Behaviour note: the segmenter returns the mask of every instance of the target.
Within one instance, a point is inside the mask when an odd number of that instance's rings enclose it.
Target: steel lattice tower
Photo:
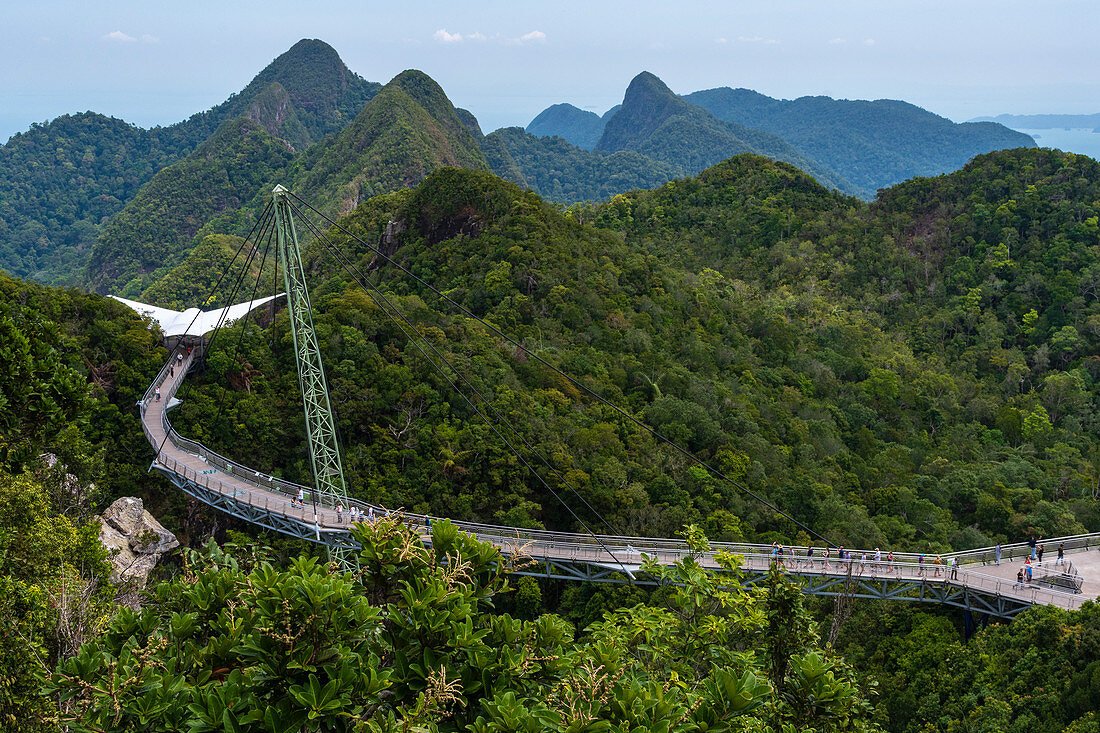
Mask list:
[[[279,264],[282,268],[294,343],[298,374],[304,409],[310,458],[316,490],[313,499],[315,514],[317,510],[317,493],[348,506],[346,485],[327,385],[322,365],[320,351],[313,323],[311,306],[287,189],[278,184],[273,191],[278,257]]]

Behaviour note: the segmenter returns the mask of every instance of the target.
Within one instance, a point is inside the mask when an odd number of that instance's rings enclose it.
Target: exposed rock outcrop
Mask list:
[[[162,526],[144,507],[141,498],[123,497],[113,503],[101,516],[100,541],[111,553],[112,572],[111,577],[113,582],[132,586],[136,589],[144,588],[151,572],[161,557],[179,546],[176,537]]]

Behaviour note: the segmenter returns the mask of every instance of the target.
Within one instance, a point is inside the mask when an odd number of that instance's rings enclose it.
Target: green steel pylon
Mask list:
[[[346,486],[328,391],[313,323],[311,307],[287,190],[278,184],[273,191],[279,264],[282,268],[295,349],[299,380],[303,400],[309,450],[315,484],[314,505],[316,517],[318,493],[348,507]],[[348,561],[339,559],[344,555],[333,556],[330,546],[330,555],[346,566]],[[320,540],[319,528],[316,539]]]

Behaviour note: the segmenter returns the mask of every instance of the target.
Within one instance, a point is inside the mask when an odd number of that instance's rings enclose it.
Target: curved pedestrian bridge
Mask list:
[[[776,562],[802,582],[806,593],[942,603],[1006,619],[1035,604],[1074,609],[1100,595],[1100,533],[1045,540],[1045,562],[1034,565],[1032,583],[1016,583],[1016,574],[1030,550],[1024,543],[1003,546],[999,565],[993,547],[949,554],[925,556],[923,564],[914,553],[894,553],[894,561],[874,562],[874,550],[850,550],[852,560],[841,563],[834,549],[828,562],[822,560],[820,547],[811,561],[806,558],[807,548],[792,548],[794,555],[773,556],[771,546],[718,542],[699,560],[705,566],[718,568],[714,553],[724,552],[742,556],[746,584],[758,582]],[[177,403],[174,396],[197,355],[179,350],[173,354],[139,404],[144,433],[157,455],[152,466],[182,490],[207,504],[262,527],[348,551],[357,546],[349,532],[349,506],[337,511],[337,498],[276,478],[224,458],[198,443],[180,436],[170,425],[167,411]],[[601,582],[652,582],[641,568],[643,554],[667,565],[690,554],[681,540],[562,533],[453,521],[458,528],[501,548],[506,555],[523,555],[531,560],[518,572],[532,576]],[[404,513],[403,517],[421,527],[424,534],[429,517]],[[359,504],[357,509],[386,515],[387,508]],[[1058,543],[1065,543],[1066,563],[1056,565]],[[294,501],[301,491],[306,498],[303,506]],[[957,569],[950,566],[952,558],[959,560]]]

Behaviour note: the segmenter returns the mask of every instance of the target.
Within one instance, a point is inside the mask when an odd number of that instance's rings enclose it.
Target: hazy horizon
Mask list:
[[[820,4],[783,0],[763,5],[635,2],[625,14],[619,4],[560,2],[550,12],[539,6],[490,0],[469,8],[441,2],[427,2],[371,9],[345,0],[305,8],[286,2],[243,2],[224,7],[207,0],[164,8],[125,0],[103,7],[55,0],[9,8],[0,35],[0,141],[56,116],[90,110],[145,127],[172,124],[220,103],[300,38],[320,38],[334,47],[352,70],[371,81],[385,82],[406,68],[419,68],[437,80],[455,104],[473,112],[486,131],[509,125],[525,126],[543,108],[563,101],[600,113],[620,102],[627,83],[642,70],[652,71],[679,94],[720,86],[745,87],[776,98],[822,95],[845,99],[901,99],[956,121],[1000,114],[1089,114],[1100,111],[1100,52],[1095,45],[1096,14],[1086,2],[1054,2],[1042,6],[977,0],[916,2],[871,2],[867,0]]]

